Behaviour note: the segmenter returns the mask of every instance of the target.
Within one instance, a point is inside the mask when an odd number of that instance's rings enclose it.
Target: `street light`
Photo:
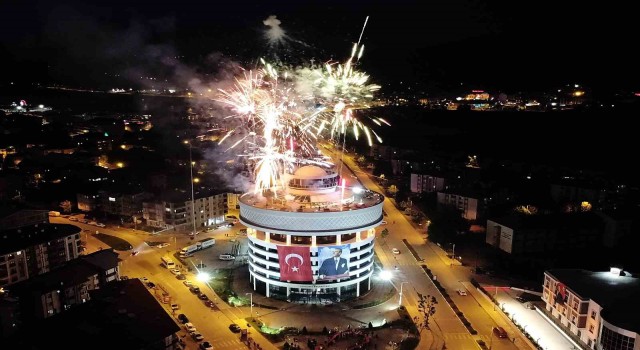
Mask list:
[[[398,305],[399,307],[402,306],[403,287],[404,283],[410,283],[406,281],[405,282],[401,282],[400,286],[399,297],[399,303]]]
[[[245,294],[250,296],[250,318],[253,319],[253,306],[252,297],[252,293],[245,293]]]
[[[191,187],[191,191],[192,213],[193,229],[192,233],[195,237],[196,229],[196,218],[195,209],[194,188],[193,170],[192,151],[192,146],[190,141],[186,140],[185,139],[184,143],[189,145],[189,157],[190,169]]]

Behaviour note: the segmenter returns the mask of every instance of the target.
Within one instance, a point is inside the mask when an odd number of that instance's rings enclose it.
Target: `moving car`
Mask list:
[[[493,327],[493,333],[500,338],[507,338],[508,335],[504,328],[497,326],[498,327]]]
[[[234,323],[229,325],[229,329],[234,333],[236,333],[240,332],[241,328],[238,325]]]
[[[398,255],[396,254],[400,254],[400,253],[399,249],[395,248],[393,248],[392,251],[392,253]]]
[[[457,290],[457,293],[462,296],[467,296],[467,292],[465,290],[461,289]]]
[[[164,248],[169,246],[170,244],[165,242],[165,243],[158,244],[157,247],[158,248]]]

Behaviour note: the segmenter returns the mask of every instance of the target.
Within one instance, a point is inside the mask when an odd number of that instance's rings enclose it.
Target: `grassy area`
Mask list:
[[[220,298],[226,302],[232,305],[240,306],[249,304],[248,298],[244,297],[240,298],[232,289],[232,286],[234,278],[232,269],[216,269],[213,273],[213,277],[209,283],[211,287]]]
[[[108,245],[116,250],[123,251],[131,250],[133,248],[131,244],[127,241],[118,237],[113,236],[102,233],[97,233],[93,235],[93,236]]]

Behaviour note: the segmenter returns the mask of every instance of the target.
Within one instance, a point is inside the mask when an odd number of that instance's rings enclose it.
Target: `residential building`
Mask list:
[[[602,220],[595,214],[591,212],[583,212],[579,213],[538,215],[512,214],[504,217],[487,220],[486,239],[487,243],[513,256],[542,255],[550,253],[562,253],[568,251],[574,251],[600,245],[603,228]]]
[[[228,210],[232,209],[239,209],[239,199],[242,194],[240,193],[227,193],[227,208]]]
[[[0,208],[0,231],[35,225],[42,223],[49,223],[48,211],[44,210],[35,210],[10,207],[3,208]]]
[[[445,177],[424,174],[420,174],[412,173],[410,177],[410,189],[412,193],[422,193],[441,192],[445,190]]]
[[[149,194],[142,192],[130,192],[130,193],[106,191],[99,191],[99,197],[98,195],[100,209],[106,213],[116,215],[131,217],[135,216],[140,217],[142,214],[142,203],[149,198]]]
[[[591,349],[604,350],[640,350],[640,304],[637,299],[640,294],[640,278],[635,277],[619,268],[612,268],[607,272],[598,272],[576,269],[560,269],[550,270],[545,272],[542,298],[545,303],[545,310],[550,319],[575,341],[584,347]]]
[[[196,230],[224,222],[224,215],[228,212],[228,204],[227,193],[211,194],[213,193],[195,193],[195,209],[190,198],[191,194],[185,191],[174,191],[165,193],[155,201],[145,201],[143,204],[143,216],[148,226],[166,229],[171,228],[177,231],[193,231],[194,226]],[[194,224],[194,213],[195,215],[195,227]]]
[[[77,193],[76,197],[77,199],[77,204],[78,210],[85,212],[90,212],[99,210],[100,199],[100,195],[96,192],[88,192],[86,193]]]
[[[20,323],[27,323],[40,319],[51,317],[90,300],[89,292],[100,288],[108,283],[119,279],[118,254],[111,249],[105,249],[73,260],[51,271],[13,285],[8,288],[10,296],[17,298],[20,308]]]
[[[2,343],[8,348],[40,350],[58,348],[69,350],[80,350],[88,347],[103,349],[128,349],[173,350],[179,349],[177,332],[181,329],[138,278],[109,283],[90,292],[90,300],[63,313],[35,322]],[[46,334],[55,335],[68,334],[70,337],[56,336],[33,336],[34,329],[47,330]]]
[[[78,258],[80,254],[80,228],[72,225],[62,224],[39,223],[34,225],[6,230],[0,230],[0,287],[5,287],[13,284],[50,271],[70,260]]]
[[[437,202],[439,207],[444,206],[450,206],[460,211],[463,218],[470,220],[476,220],[479,215],[479,202],[478,197],[480,196],[469,194],[464,194],[461,192],[456,193],[448,192],[437,192]]]

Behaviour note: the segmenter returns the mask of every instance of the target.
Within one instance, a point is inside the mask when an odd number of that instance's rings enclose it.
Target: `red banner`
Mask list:
[[[298,281],[307,282],[313,280],[313,275],[311,267],[309,247],[301,246],[277,246],[280,269],[280,281]]]

